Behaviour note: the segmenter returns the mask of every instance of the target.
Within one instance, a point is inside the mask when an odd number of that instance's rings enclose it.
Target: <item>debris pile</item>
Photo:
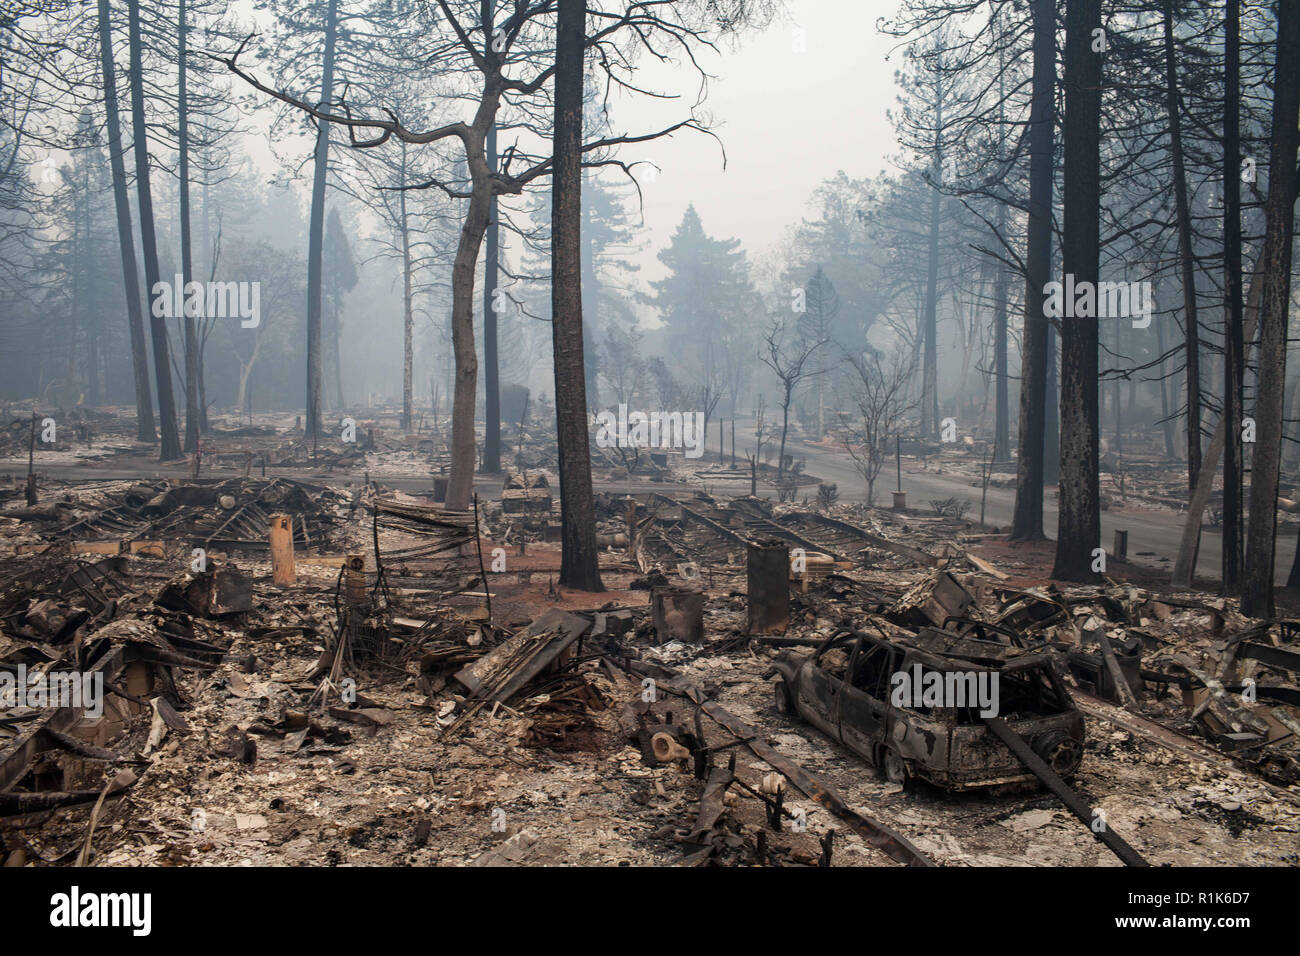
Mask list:
[[[1217,599],[1106,582],[1093,587],[1030,587],[974,552],[979,535],[955,517],[697,494],[601,494],[596,505],[605,595],[572,594],[556,585],[556,515],[548,477],[530,467],[515,484],[516,505],[485,501],[465,513],[442,508],[433,489],[410,493],[360,482],[342,491],[288,477],[89,482],[45,491],[35,509],[11,495],[0,516],[0,693],[0,849],[11,862],[125,864],[257,863],[831,865],[1068,864],[1282,860],[1295,853],[1300,801],[1295,795],[1295,624],[1244,620]],[[895,673],[1000,675],[1000,715],[921,703],[883,728]],[[103,714],[2,694],[20,676],[52,685],[103,672]],[[281,519],[288,560],[270,544]],[[929,737],[946,740],[947,756],[925,747]],[[1104,831],[1076,823],[1105,815]]]
[[[2,515],[21,523],[8,523],[3,530],[20,547],[39,550],[52,546],[49,542],[74,550],[91,550],[101,553],[148,550],[160,553],[180,545],[230,551],[265,551],[271,513],[294,513],[293,535],[296,547],[326,549],[336,544],[337,535],[356,498],[324,487],[279,476],[267,479],[238,478],[219,481],[162,479],[145,482],[89,482],[39,508],[7,509]]]

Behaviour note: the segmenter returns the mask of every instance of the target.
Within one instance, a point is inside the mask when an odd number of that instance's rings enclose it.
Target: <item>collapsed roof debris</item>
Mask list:
[[[0,516],[0,675],[104,673],[104,712],[8,706],[0,719],[0,840],[7,860],[41,865],[278,862],[539,864],[569,862],[795,866],[1059,863],[1181,862],[1293,855],[1299,694],[1293,622],[1245,620],[1217,599],[1104,580],[1094,587],[1044,585],[980,545],[991,538],[954,515],[778,501],[668,487],[685,464],[644,455],[640,468],[657,490],[599,494],[596,530],[607,593],[596,600],[555,587],[559,510],[545,462],[520,471],[474,511],[449,511],[427,487],[328,478],[330,459],[315,458],[320,477],[259,476],[43,482],[37,507],[12,490]],[[999,766],[972,799],[926,782],[919,751],[904,750],[901,776],[839,745],[853,716],[823,707],[826,730],[773,697],[774,665],[827,651],[844,635],[865,635],[913,656],[923,667],[998,670],[1012,684],[1034,668],[1051,668],[1087,732],[1047,742],[1009,711],[991,719],[954,717],[954,730],[985,729],[980,757]],[[276,585],[271,573],[270,528],[275,514],[291,519],[293,584]],[[389,440],[376,425],[365,463],[433,454]],[[259,428],[216,438],[206,451],[215,469],[218,442],[282,442],[283,433]],[[920,728],[923,715],[899,713],[891,726]]]

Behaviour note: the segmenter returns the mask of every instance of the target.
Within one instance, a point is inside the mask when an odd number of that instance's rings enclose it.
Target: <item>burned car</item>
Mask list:
[[[1073,775],[1082,761],[1085,725],[1047,650],[925,627],[914,635],[898,636],[842,631],[825,640],[810,656],[785,651],[774,663],[776,706],[781,712],[802,717],[881,770],[888,780],[901,784],[914,777],[951,791],[1035,783],[1037,779],[984,722],[987,717],[1001,717],[1062,778]]]

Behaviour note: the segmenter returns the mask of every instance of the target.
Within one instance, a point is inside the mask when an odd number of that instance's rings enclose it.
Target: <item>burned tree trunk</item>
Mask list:
[[[138,0],[129,0],[128,9],[132,118],[139,212],[147,290],[154,296],[159,292],[160,272],[150,182],[148,143],[148,130],[145,116],[142,38]],[[160,459],[166,461],[179,458],[181,453],[170,367],[170,353],[166,321],[155,302],[150,310],[150,320],[161,445]]]
[[[413,312],[412,267],[410,233],[405,186],[407,175],[407,144],[402,142],[402,150],[400,183],[403,188],[399,195],[403,280],[403,408],[401,426],[404,432],[410,432],[413,427]]]
[[[1170,582],[1176,588],[1191,588],[1195,570],[1202,519],[1211,494],[1218,462],[1227,438],[1226,421],[1221,417],[1206,448],[1201,471],[1189,501],[1188,510]],[[1262,268],[1268,257],[1268,248],[1266,244],[1257,263],[1246,298],[1243,325],[1243,343],[1252,343],[1257,328],[1263,278]],[[1243,346],[1243,366],[1249,362],[1249,351]]]
[[[1255,415],[1257,421],[1256,442],[1253,460],[1245,567],[1242,577],[1241,613],[1259,617],[1272,616],[1277,500],[1282,442],[1288,307],[1290,302],[1297,150],[1300,139],[1296,118],[1300,110],[1300,6],[1282,2],[1277,9],[1278,22],[1269,181],[1266,205],[1265,252],[1259,319],[1260,337]]]
[[[500,406],[498,327],[498,315],[494,308],[495,293],[499,275],[499,232],[496,194],[492,193],[490,201],[486,241],[483,322],[485,370],[485,438],[482,470],[493,475],[500,472],[501,419]],[[488,129],[486,147],[489,171],[495,171],[497,163],[497,130],[495,120]],[[486,32],[490,38],[492,28],[489,22]]]
[[[322,432],[322,283],[325,194],[328,172],[329,123],[319,122],[316,138],[309,226],[307,277],[307,361],[305,438],[318,438]],[[329,0],[326,17],[325,43],[323,56],[320,106],[326,107],[332,97],[337,21],[338,0]]]
[[[929,211],[927,281],[922,324],[923,356],[921,430],[923,437],[934,439],[939,433],[937,386],[937,296],[939,240],[939,225],[941,201],[940,187],[943,157],[941,144],[942,100],[936,92],[936,131],[935,136],[932,192]]]
[[[1008,272],[1004,263],[995,260],[993,319],[994,343],[995,411],[993,462],[1010,463],[1009,409],[1008,402]],[[1003,75],[1005,56],[999,53],[998,106],[998,156],[1006,156],[1005,105],[1006,97]],[[996,217],[996,232],[999,237],[1005,235],[1007,220],[1007,204],[998,202]],[[1003,22],[999,14],[994,14],[1000,43],[1003,37]]]
[[[584,365],[581,274],[581,168],[582,106],[586,0],[559,0],[557,26],[552,217],[552,301],[556,408],[563,533],[560,584],[586,591],[603,591],[597,561]]]
[[[129,329],[137,413],[137,440],[152,442],[156,439],[139,283],[127,188],[113,55],[109,0],[99,0],[98,7],[101,69],[103,77],[108,146]]]
[[[1060,352],[1057,341],[1058,337],[1055,325],[1048,323],[1045,330],[1046,344],[1046,369],[1043,482],[1048,486],[1058,484],[1060,467],[1060,408],[1061,390],[1059,378]]]
[[[1243,373],[1242,282],[1240,202],[1239,57],[1239,0],[1228,0],[1225,11],[1223,180],[1224,184],[1224,256],[1225,334],[1223,419],[1229,431],[1225,432],[1223,526],[1222,535],[1222,594],[1235,594],[1240,586],[1242,547],[1242,471],[1243,459],[1240,427]]]
[[[778,459],[778,488],[784,488],[784,475],[786,454],[785,450],[787,441],[789,412],[793,387],[787,382],[783,382],[785,388],[782,406],[783,414],[782,428]]]
[[[207,340],[212,328],[211,322],[205,320],[201,326],[198,342],[198,359],[197,364],[198,378],[199,424],[201,435],[206,436],[211,432],[208,416],[208,405],[206,397],[206,382],[205,361]],[[211,233],[209,212],[211,205],[209,180],[205,176],[202,192],[202,200],[204,243],[205,255],[210,259],[209,274],[209,281],[215,280],[215,274],[219,258],[219,251],[215,248]],[[205,165],[210,166],[209,146],[204,147]],[[219,247],[220,233],[219,228],[217,244]]]
[[[188,99],[187,82],[188,63],[187,58],[188,33],[186,0],[178,0],[178,130],[179,194],[181,246],[181,269],[185,287],[193,278],[193,262],[189,169]],[[197,325],[197,317],[186,307],[184,318],[185,399],[186,411],[184,451],[190,453],[197,452],[199,437],[199,417],[198,367],[199,359]]]
[[[483,332],[485,368],[485,437],[483,455],[483,471],[492,474],[500,473],[500,437],[501,433],[498,323],[496,287],[499,280],[499,233],[497,196],[492,192],[489,201],[483,296]],[[486,135],[486,162],[489,176],[497,170],[497,129],[495,115],[490,121]],[[484,29],[485,57],[492,57],[491,40],[493,33],[493,4],[485,3],[482,8]]]
[[[462,228],[452,269],[452,341],[455,367],[452,397],[452,414],[451,463],[446,502],[448,509],[464,510],[468,507],[473,488],[476,452],[474,421],[478,367],[473,328],[475,269],[479,251],[489,222],[492,186],[488,177],[484,130],[495,114],[499,93],[484,95],[474,124],[465,139],[465,151],[473,182],[471,197]]]
[[[1164,0],[1164,45],[1166,80],[1166,108],[1168,117],[1176,212],[1179,260],[1183,290],[1185,323],[1185,359],[1187,396],[1188,488],[1194,490],[1202,461],[1201,409],[1199,325],[1196,299],[1195,268],[1191,242],[1191,221],[1186,180],[1173,34],[1173,0]]]
[[[1008,277],[1005,267],[1000,263],[995,263],[997,273],[994,280],[994,302],[993,307],[994,341],[995,397],[994,462],[1010,462],[1008,390]],[[1006,216],[1004,211],[999,218]]]
[[[1023,334],[1023,363],[1019,404],[1019,450],[1016,495],[1011,536],[1013,540],[1044,540],[1043,522],[1044,448],[1045,436],[1049,322],[1043,308],[1045,288],[1049,280],[1051,265],[1055,65],[1055,8],[1051,0],[1034,0],[1032,11],[1034,32],[1032,94],[1029,136],[1030,176]]]
[[[1070,580],[1088,580],[1092,577],[1093,552],[1100,542],[1098,404],[1098,328],[1096,315],[1079,316],[1072,307],[1062,318],[1060,495],[1056,555],[1052,577]],[[1100,223],[1100,145],[1101,55],[1092,49],[1094,32],[1101,24],[1100,0],[1069,0],[1066,11],[1064,165],[1063,273],[1074,277],[1075,287],[1086,282],[1095,290],[1099,275]]]
[[[1169,395],[1166,379],[1166,364],[1164,358],[1166,351],[1166,342],[1163,323],[1155,322],[1157,336],[1157,349],[1161,359],[1157,367],[1158,377],[1156,383],[1159,389],[1159,398],[1161,405],[1161,425],[1166,458],[1172,460],[1178,457],[1170,408]]]

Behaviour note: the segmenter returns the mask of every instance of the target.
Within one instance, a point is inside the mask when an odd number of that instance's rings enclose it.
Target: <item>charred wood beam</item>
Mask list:
[[[85,758],[117,762],[120,758],[116,752],[90,744],[46,725],[37,732],[45,738],[50,748],[56,747]]]
[[[26,774],[38,754],[50,748],[51,737],[42,731],[51,730],[63,734],[76,725],[83,717],[84,708],[74,707],[63,707],[54,710],[38,724],[28,729],[0,753],[0,794],[6,793]],[[115,678],[122,668],[124,660],[123,647],[114,647],[91,668],[90,673],[102,673],[106,682]]]
[[[702,707],[703,711],[725,728],[742,739],[755,754],[785,776],[794,787],[841,819],[867,842],[897,862],[910,866],[933,866],[932,862],[903,836],[885,825],[851,809],[839,792],[760,739],[757,732],[716,704],[707,701]]]
[[[1103,818],[1098,826],[1098,816],[1081,797],[1035,753],[1026,741],[1000,717],[981,717],[985,724],[1021,761],[1082,823],[1125,864],[1132,867],[1145,867],[1149,865],[1145,859],[1107,825]]]
[[[897,862],[910,866],[932,866],[933,862],[903,836],[885,825],[850,808],[842,795],[828,784],[764,742],[761,733],[707,698],[699,688],[680,679],[656,677],[657,687],[694,703],[709,717],[741,741],[757,756],[783,775],[791,785],[842,820],[866,841]],[[659,665],[647,666],[641,661],[626,660],[613,662],[633,672],[657,675],[669,670]]]
[[[1237,657],[1251,660],[1255,660],[1268,666],[1293,672],[1300,673],[1300,653],[1268,645],[1246,642],[1238,645]]]
[[[1098,632],[1097,637],[1101,650],[1105,666],[1123,704],[1127,707],[1132,707],[1136,705],[1136,699],[1120,667],[1110,640],[1103,630]]]
[[[732,767],[716,766],[710,772],[700,800],[700,810],[695,826],[687,837],[687,842],[696,843],[702,841],[714,828],[725,812],[724,795],[734,781],[734,773]]]
[[[890,552],[909,559],[928,567],[937,567],[943,563],[941,559],[915,548],[880,536],[852,524],[824,515],[807,512],[801,512],[787,517],[805,518],[827,526],[847,532],[860,538],[869,546]]]
[[[100,797],[100,790],[87,790],[85,791],[49,791],[30,793],[0,793],[0,814],[8,815],[32,813],[87,803],[92,803]]]

